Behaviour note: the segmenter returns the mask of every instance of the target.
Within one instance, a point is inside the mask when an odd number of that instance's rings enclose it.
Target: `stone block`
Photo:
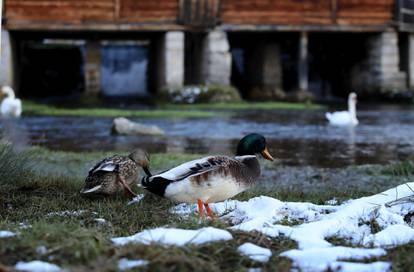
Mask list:
[[[11,39],[9,31],[3,30],[1,32],[1,38],[0,61],[0,86],[5,85],[6,85],[10,86],[14,88],[13,83],[13,75],[14,77],[13,70],[13,55]]]

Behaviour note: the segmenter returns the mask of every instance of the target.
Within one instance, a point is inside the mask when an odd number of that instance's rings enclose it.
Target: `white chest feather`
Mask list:
[[[227,177],[219,175],[211,176],[208,181],[203,181],[199,183],[192,181],[188,178],[178,182],[171,183],[166,189],[164,196],[176,202],[181,202],[196,203],[199,198],[205,203],[209,203],[222,201],[232,197],[248,188],[242,184],[238,183],[235,179],[231,177]]]

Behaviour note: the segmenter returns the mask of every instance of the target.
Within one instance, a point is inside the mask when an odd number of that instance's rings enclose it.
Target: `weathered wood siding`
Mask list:
[[[302,1],[294,0],[279,0],[275,1],[269,0],[221,0],[221,23],[240,24],[329,24],[331,21],[331,0],[307,0]]]
[[[178,0],[118,0],[120,3],[119,17],[122,21],[133,22],[175,22],[177,18],[178,12]]]
[[[122,24],[149,23],[163,23],[168,24],[175,23],[178,15],[178,0],[158,0],[154,1],[150,0],[5,0],[5,17],[7,26],[18,27],[31,27],[32,24],[37,25],[43,25],[46,27],[54,27],[46,24],[52,23],[54,26],[65,25],[65,27],[93,24],[112,25]]]
[[[251,24],[255,25],[262,24],[283,24],[304,25],[308,24],[331,25],[335,24],[342,25],[380,25],[388,23],[393,18],[394,6],[394,0],[282,0],[221,0],[221,22],[227,24]]]
[[[347,25],[353,25],[357,24],[362,25],[376,25],[385,24],[392,20],[394,15],[394,0],[338,0],[338,7],[336,19],[338,24]]]
[[[13,28],[37,28],[94,29],[144,29],[154,27],[160,27],[166,29],[192,27],[211,27],[216,24],[233,25],[283,25],[298,26],[317,25],[326,26],[385,25],[393,19],[395,8],[395,2],[400,0],[5,0],[5,11],[6,27]]]
[[[5,19],[10,22],[16,21],[35,22],[43,22],[66,23],[78,24],[90,21],[111,21],[115,19],[114,14],[115,8],[115,4],[113,0],[96,0],[92,1],[78,0],[61,0],[57,1],[53,0],[5,0]]]

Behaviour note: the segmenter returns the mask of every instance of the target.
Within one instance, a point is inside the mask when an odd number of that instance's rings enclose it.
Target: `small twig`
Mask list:
[[[404,184],[414,193],[414,190],[407,184],[409,183]]]

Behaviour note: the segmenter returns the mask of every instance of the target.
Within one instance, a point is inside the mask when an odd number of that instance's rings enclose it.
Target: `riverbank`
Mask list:
[[[149,108],[141,109],[131,109],[131,107],[123,108],[118,107],[116,108],[87,106],[71,107],[56,107],[51,105],[25,100],[23,103],[23,114],[27,116],[68,116],[91,117],[117,117],[121,116],[126,117],[155,118],[206,118],[230,116],[235,113],[231,111],[248,110],[316,110],[325,108],[319,104],[305,103],[271,102],[258,102],[250,103],[246,102],[230,103],[217,103],[184,105],[172,104],[163,104]]]
[[[0,171],[3,175],[0,188],[0,230],[8,230],[18,234],[8,238],[0,238],[0,264],[11,267],[19,261],[27,261],[38,259],[56,264],[62,267],[83,271],[100,270],[103,266],[108,270],[117,270],[117,263],[121,258],[140,259],[150,261],[143,269],[194,271],[238,271],[258,266],[266,271],[288,271],[292,266],[290,259],[280,256],[281,252],[298,247],[296,242],[282,235],[272,238],[257,232],[245,232],[230,230],[233,237],[230,241],[209,243],[200,245],[188,245],[183,247],[137,244],[118,247],[111,243],[110,238],[130,235],[143,230],[163,226],[187,229],[197,229],[210,226],[227,230],[232,224],[225,220],[219,219],[198,224],[196,213],[185,217],[169,212],[175,204],[142,191],[134,186],[135,191],[146,195],[138,204],[127,205],[127,200],[121,196],[113,198],[93,201],[79,197],[79,192],[88,169],[95,161],[113,152],[89,152],[77,153],[73,152],[51,151],[41,148],[30,148],[22,154],[17,155],[6,150],[0,153]],[[253,189],[237,196],[237,200],[247,200],[257,196],[266,195],[284,201],[307,201],[317,204],[336,201],[336,206],[348,199],[378,193],[397,184],[412,180],[414,169],[412,161],[407,161],[383,166],[348,167],[342,170],[335,177],[335,171],[328,171],[321,169],[304,170],[282,167],[276,164],[265,163],[263,180],[275,179],[272,186]],[[368,262],[382,260],[391,262],[395,271],[409,271],[414,268],[414,242],[388,250],[386,256],[364,259]],[[167,154],[160,153],[151,155],[151,168],[156,172],[197,157],[203,154]],[[237,248],[246,241],[270,249],[273,254],[269,261],[265,263],[256,262],[239,254]],[[349,242],[331,237],[335,245],[349,246]],[[365,177],[366,186],[350,184],[361,177]],[[341,186],[332,186],[338,177],[342,179]],[[298,223],[287,221],[279,224],[294,225]],[[319,189],[314,191],[309,190],[313,183]],[[350,189],[346,190],[346,179]],[[383,180],[376,184],[379,177]]]

